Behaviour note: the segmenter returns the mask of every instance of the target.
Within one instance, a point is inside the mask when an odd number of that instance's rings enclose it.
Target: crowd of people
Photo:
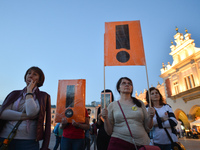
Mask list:
[[[161,94],[157,88],[152,87],[146,92],[147,107],[142,101],[132,97],[133,89],[133,85],[132,80],[126,77],[121,77],[116,84],[116,88],[120,96],[119,100],[115,101],[112,91],[108,89],[100,93],[111,92],[111,103],[106,108],[98,107],[97,120],[93,119],[91,124],[89,123],[91,110],[89,109],[85,109],[85,122],[80,123],[73,120],[69,123],[66,118],[62,118],[62,122],[58,123],[54,131],[56,138],[54,150],[56,150],[60,144],[60,150],[89,150],[92,144],[94,144],[94,150],[137,150],[146,145],[154,145],[158,147],[162,150],[171,150],[172,146],[169,135],[174,142],[178,141],[175,132],[175,126],[177,125],[177,121],[171,107],[165,103]],[[5,99],[0,109],[0,147],[7,145],[8,150],[21,150],[25,149],[34,150],[48,150],[51,131],[51,103],[50,96],[48,93],[38,90],[43,85],[45,77],[43,71],[37,67],[31,67],[25,72],[24,79],[26,85],[24,89],[12,91]],[[7,138],[10,132],[14,133],[13,139]],[[40,140],[42,140],[42,146],[38,145]],[[16,127],[16,131],[12,130]]]

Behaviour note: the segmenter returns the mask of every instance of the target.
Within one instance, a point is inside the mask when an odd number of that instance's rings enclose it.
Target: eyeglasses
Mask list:
[[[125,86],[126,84],[130,86],[132,86],[132,83],[128,82],[123,82],[119,85],[121,85]]]

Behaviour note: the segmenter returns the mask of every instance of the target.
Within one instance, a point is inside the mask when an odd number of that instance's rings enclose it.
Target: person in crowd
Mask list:
[[[61,142],[62,132],[63,134],[63,129],[60,129],[60,123],[57,123],[54,129],[54,133],[56,137],[56,142],[54,147],[53,150],[57,150]],[[61,146],[60,145],[60,150],[61,150]]]
[[[93,119],[93,125],[92,123],[90,133],[91,134],[91,138],[90,147],[94,142],[94,150],[96,150],[96,143],[97,133],[96,120],[97,119]]]
[[[189,138],[193,138],[193,133],[191,127],[187,133],[187,137]]]
[[[97,113],[97,123],[96,125],[98,130],[97,139],[97,149],[100,150],[106,150],[108,149],[108,145],[110,140],[111,135],[110,137],[106,132],[104,128],[104,121],[102,119],[101,111],[101,107],[99,107]],[[112,91],[110,89],[106,89],[105,92],[110,92],[111,94],[111,102],[115,101],[114,100],[114,97]],[[102,94],[104,93],[104,89],[101,93]]]
[[[157,113],[159,117],[155,114],[153,118],[153,125],[154,127],[152,131],[153,133],[153,139],[154,145],[159,146],[161,150],[171,150],[171,142],[164,128],[166,128],[170,135],[173,141],[176,142],[178,141],[176,134],[175,128],[174,128],[178,123],[173,112],[171,107],[167,104],[164,103],[164,100],[160,92],[157,88],[153,87],[152,87],[147,91],[146,95],[146,99],[148,104],[150,103],[150,100],[151,98],[151,106],[154,107],[154,108]],[[150,92],[150,99],[149,100],[149,93],[147,93]],[[149,105],[147,105],[147,109],[148,107]]]
[[[182,131],[182,136],[185,137],[186,136],[186,132],[184,128]]]
[[[198,135],[197,128],[193,128],[192,130],[193,130],[192,134],[193,132],[193,137],[194,139],[198,139]]]
[[[45,78],[43,71],[39,68],[34,66],[27,70],[24,76],[24,80],[26,83],[26,87],[22,90],[16,90],[11,92],[5,99],[0,109],[0,142],[7,138],[9,134],[15,125],[19,120],[23,120],[19,126],[14,138],[8,146],[8,150],[14,150],[18,149],[20,150],[24,149],[31,150],[39,150],[39,141],[43,139],[41,150],[46,150],[48,149],[51,132],[51,104],[50,95],[45,92],[38,90],[43,85]]]
[[[177,137],[180,138],[181,136],[180,129],[178,128],[176,129],[177,133]]]
[[[90,128],[87,130],[85,130],[85,149],[90,150],[90,135],[89,131],[90,133]],[[87,110],[88,114],[89,116],[91,112],[91,111],[92,110],[88,108]],[[89,118],[90,120],[90,115]]]
[[[83,123],[77,122],[74,120],[72,120],[72,123],[68,123],[66,119],[67,118],[62,118],[62,120],[60,128],[63,129],[63,135],[61,139],[61,150],[84,150],[85,136],[84,130],[88,130],[90,128],[89,121],[89,116],[86,108],[85,110],[85,122]]]
[[[153,108],[149,108],[147,113],[146,107],[143,102],[133,97],[132,98],[133,88],[132,80],[127,77],[123,77],[119,79],[117,83],[116,88],[120,95],[120,99],[109,104],[108,108],[104,108],[102,111],[102,116],[104,120],[104,124],[105,130],[109,136],[111,134],[111,138],[109,143],[108,150],[132,150],[136,149],[136,145],[138,148],[143,145],[148,145],[150,144],[150,140],[147,133],[148,132],[150,131],[153,125],[153,117],[155,113],[154,109]],[[121,110],[119,106],[119,104],[120,104],[128,123],[133,136],[133,139],[131,136],[124,117]]]

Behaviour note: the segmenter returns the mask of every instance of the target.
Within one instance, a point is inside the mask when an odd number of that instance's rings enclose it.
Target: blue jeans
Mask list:
[[[31,140],[17,139],[13,139],[10,143],[8,147],[8,150],[39,150],[39,142],[35,140]],[[6,138],[0,138],[0,142],[1,142]]]
[[[53,150],[57,150],[57,149],[59,146],[61,142],[61,137],[57,136],[56,137],[56,143]],[[61,145],[60,148],[61,150]]]
[[[91,135],[91,139],[90,146],[94,143],[94,150],[96,150],[97,142],[96,144],[97,140],[97,135],[93,134],[95,135]]]
[[[88,148],[86,149],[89,150],[90,150],[90,139],[91,138],[85,137],[85,145],[84,149]]]
[[[171,150],[171,144],[160,144],[154,143],[155,146],[157,146],[162,150]]]
[[[85,139],[71,139],[63,137],[61,139],[61,150],[84,150],[84,143]]]

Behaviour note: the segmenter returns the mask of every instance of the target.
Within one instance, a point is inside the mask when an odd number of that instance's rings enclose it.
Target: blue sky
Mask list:
[[[169,61],[171,64],[173,60],[169,53],[171,52],[170,43],[176,33],[175,26],[179,27],[179,32],[185,34],[185,28],[187,28],[192,37],[195,41],[196,47],[200,47],[200,18],[199,0],[150,0],[103,0],[99,1],[95,0],[75,0],[71,1],[67,0],[8,0],[0,0],[0,64],[0,104],[12,90],[21,89],[25,87],[24,76],[26,70],[32,66],[38,66],[44,71],[46,79],[44,85],[40,89],[47,92],[51,95],[52,104],[56,104],[58,84],[58,80],[66,79],[86,79],[86,104],[90,104],[93,101],[100,101],[100,93],[104,87],[103,72],[104,66],[104,42],[105,22],[124,21],[140,20],[147,65],[149,80],[149,85],[156,86],[158,82],[162,83],[164,81],[159,76],[163,61],[166,65]],[[133,80],[134,87],[134,91],[143,92],[147,87],[146,73],[144,66],[111,66],[105,68],[106,78],[106,88],[112,89],[116,101],[119,97],[115,85],[119,78],[123,76],[127,76]]]

